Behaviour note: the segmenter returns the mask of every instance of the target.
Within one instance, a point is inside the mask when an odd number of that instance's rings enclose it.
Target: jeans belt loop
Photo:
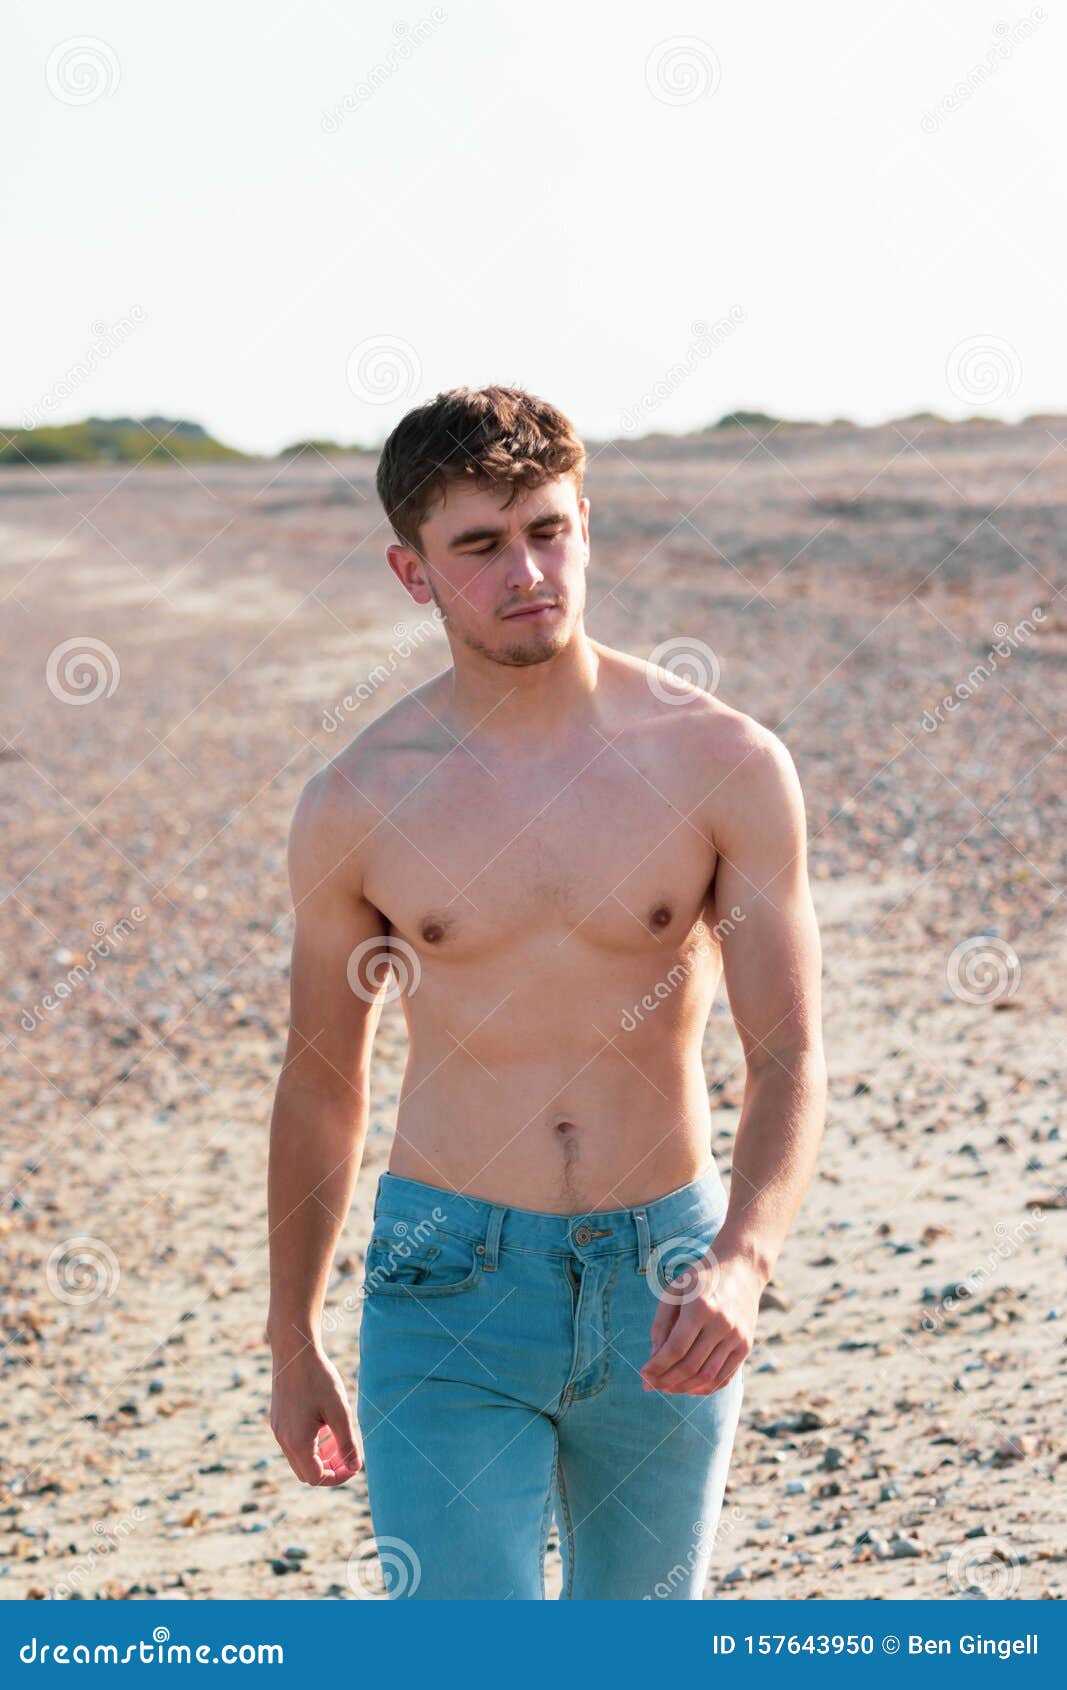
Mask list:
[[[642,1274],[647,1273],[650,1254],[650,1235],[646,1212],[642,1209],[633,1210],[633,1216],[637,1237],[637,1273]]]
[[[505,1211],[504,1207],[492,1206],[483,1244],[478,1248],[483,1256],[483,1269],[487,1272],[496,1271],[498,1264],[498,1247]]]

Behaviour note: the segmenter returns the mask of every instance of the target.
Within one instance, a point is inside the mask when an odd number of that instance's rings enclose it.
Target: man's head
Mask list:
[[[406,414],[385,442],[377,472],[377,491],[399,542],[386,550],[390,566],[417,603],[435,602],[441,612],[455,652],[455,640],[498,663],[517,667],[542,662],[565,648],[580,620],[585,603],[589,501],[582,496],[585,451],[569,420],[550,403],[518,389],[493,386],[481,389],[456,388]],[[516,614],[531,605],[551,605],[541,614]]]

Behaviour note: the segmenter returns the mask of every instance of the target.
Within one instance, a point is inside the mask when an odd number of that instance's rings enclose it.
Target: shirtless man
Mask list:
[[[293,820],[289,858],[295,913],[289,1042],[272,1118],[269,1182],[274,1433],[297,1476],[308,1485],[342,1485],[365,1464],[373,1525],[389,1597],[541,1599],[548,1529],[558,1520],[566,1599],[702,1598],[762,1293],[812,1175],[825,1115],[819,940],[807,881],[804,803],[790,755],[770,730],[663,669],[590,639],[583,625],[590,543],[582,445],[559,410],[522,390],[493,387],[445,393],[404,417],[382,450],[377,490],[397,538],[386,559],[412,600],[442,620],[453,664],[380,714],[305,785]],[[343,1378],[324,1351],[322,1318],[331,1264],[357,1179],[368,1123],[370,1054],[382,1005],[391,991],[401,996],[410,1045],[388,1171],[379,1176],[363,1289],[358,1406],[362,1456]],[[701,1042],[721,972],[744,1053],[747,1077],[728,1191],[715,1164]]]

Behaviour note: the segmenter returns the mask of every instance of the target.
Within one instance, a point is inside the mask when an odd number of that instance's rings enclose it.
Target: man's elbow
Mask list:
[[[751,1044],[745,1055],[747,1072],[754,1078],[776,1073],[804,1086],[825,1097],[828,1081],[826,1061],[822,1039],[815,1033],[787,1040]]]

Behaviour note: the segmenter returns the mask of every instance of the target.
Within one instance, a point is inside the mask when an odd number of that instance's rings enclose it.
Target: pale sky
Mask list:
[[[130,0],[19,0],[6,8],[0,86],[4,170],[6,322],[0,424],[154,412],[193,419],[243,450],[271,451],[309,434],[377,444],[410,406],[450,386],[504,381],[544,394],[589,437],[698,427],[740,406],[795,417],[875,421],[927,408],[950,416],[1067,410],[1065,119],[1066,8],[964,0],[733,5],[540,0],[535,9],[488,0],[378,5],[191,0],[176,10]]]

